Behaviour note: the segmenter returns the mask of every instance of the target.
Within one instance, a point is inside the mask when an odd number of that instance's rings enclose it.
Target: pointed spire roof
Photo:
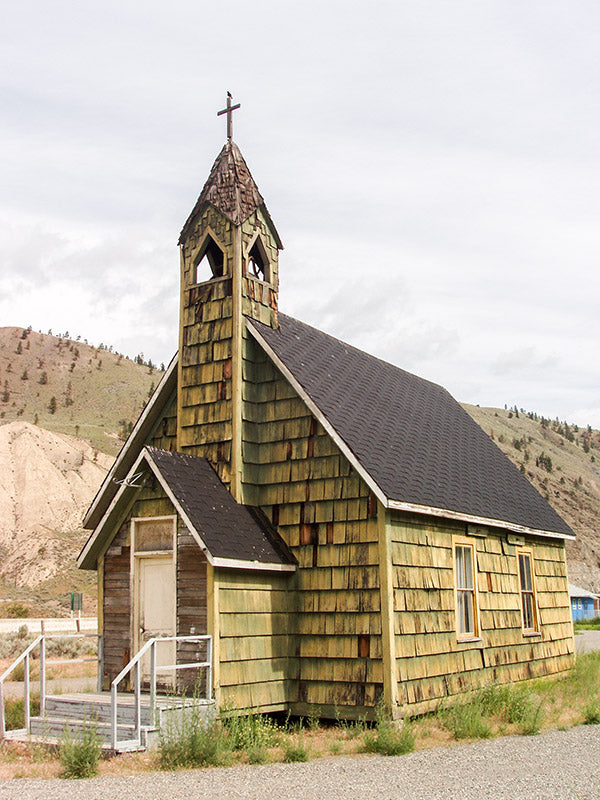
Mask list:
[[[205,203],[210,203],[235,224],[239,225],[258,209],[262,207],[272,227],[278,245],[281,250],[282,245],[260,193],[237,144],[231,138],[225,144],[214,163],[208,178],[196,203],[181,232],[179,243],[184,239],[196,215]]]

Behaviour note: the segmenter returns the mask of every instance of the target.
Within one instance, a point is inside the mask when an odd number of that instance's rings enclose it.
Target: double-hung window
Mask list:
[[[523,632],[528,633],[538,632],[537,613],[535,598],[535,590],[533,576],[533,564],[531,552],[521,550],[518,554],[522,615]]]
[[[457,634],[459,638],[470,638],[479,636],[477,604],[475,548],[473,543],[460,540],[456,540],[454,546],[456,601],[456,622]]]

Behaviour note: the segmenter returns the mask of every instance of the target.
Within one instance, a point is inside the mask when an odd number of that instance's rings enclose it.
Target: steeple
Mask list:
[[[179,238],[181,261],[180,321],[177,408],[177,449],[194,455],[208,457],[236,500],[242,501],[243,465],[242,461],[243,391],[243,359],[247,344],[246,318],[278,328],[278,257],[282,244],[261,194],[236,143],[228,136]],[[230,117],[234,108],[228,96],[228,134],[232,134]]]

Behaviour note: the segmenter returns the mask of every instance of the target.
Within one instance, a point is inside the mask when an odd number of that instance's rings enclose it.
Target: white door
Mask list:
[[[175,599],[175,570],[172,556],[136,557],[137,575],[137,645],[138,651],[150,638],[157,637],[174,636],[176,612]],[[176,664],[176,642],[160,642],[156,644],[157,666]],[[161,686],[174,686],[174,671],[157,671],[157,683]],[[142,681],[148,681],[150,673],[150,658],[149,654],[142,659]]]

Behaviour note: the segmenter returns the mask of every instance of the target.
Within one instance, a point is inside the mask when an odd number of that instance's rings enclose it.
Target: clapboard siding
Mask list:
[[[453,558],[453,536],[465,536],[466,526],[461,524],[397,513],[389,523],[394,577],[394,623],[400,702],[417,708],[456,693],[492,682],[517,681],[558,672],[569,667],[574,659],[566,576],[564,544],[535,537],[523,537],[524,547],[532,552],[540,622],[540,636],[524,636],[521,623],[521,602],[517,555],[520,548],[509,542],[511,538],[505,531],[490,529],[486,537],[471,537],[476,550],[480,638],[473,642],[459,642],[456,633]]]
[[[297,689],[296,682],[297,664],[294,655],[297,647],[293,627],[293,620],[296,613],[294,592],[289,583],[294,581],[294,576],[232,570],[219,570],[216,579],[219,587],[220,631],[220,687],[223,706],[231,710],[277,710],[287,708]]]

